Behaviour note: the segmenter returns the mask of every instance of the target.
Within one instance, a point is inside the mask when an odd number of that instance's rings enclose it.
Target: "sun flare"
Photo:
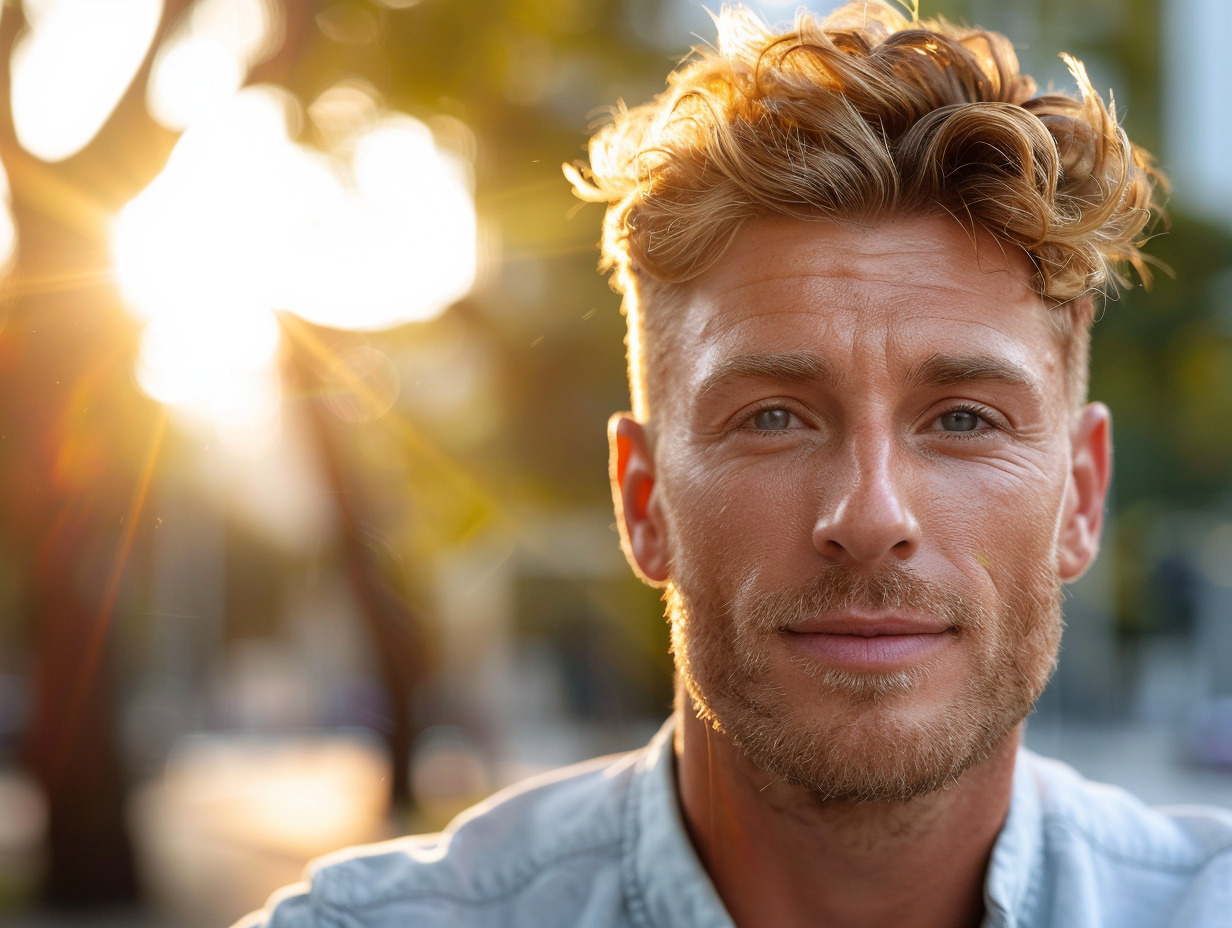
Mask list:
[[[272,311],[288,311],[325,327],[372,331],[430,318],[467,293],[477,274],[476,225],[468,163],[439,147],[427,126],[403,114],[387,114],[365,124],[327,154],[297,143],[289,133],[301,116],[297,101],[276,87],[248,87],[185,132],[162,174],[120,213],[112,233],[113,253],[119,285],[134,316],[146,324],[137,381],[155,399],[222,423],[247,421],[270,404],[268,385],[279,345],[279,325]]]

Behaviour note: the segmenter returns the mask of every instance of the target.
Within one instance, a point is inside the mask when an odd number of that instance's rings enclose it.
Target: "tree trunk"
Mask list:
[[[157,409],[134,390],[131,371],[136,328],[125,316],[111,280],[108,234],[111,217],[161,171],[176,138],[147,117],[143,100],[152,52],[101,133],[81,152],[58,164],[45,164],[24,151],[16,140],[11,111],[10,64],[14,39],[24,27],[19,4],[6,4],[0,23],[0,157],[8,174],[19,244],[18,262],[5,283],[8,320],[1,335],[0,372],[7,386],[0,405],[6,428],[0,507],[10,515],[4,527],[26,583],[33,657],[32,713],[24,745],[25,760],[45,791],[49,809],[48,860],[43,896],[49,904],[78,906],[135,901],[139,892],[124,813],[127,782],[117,741],[112,625],[130,555],[141,530],[141,507],[160,428]],[[189,0],[168,0],[153,50]]]

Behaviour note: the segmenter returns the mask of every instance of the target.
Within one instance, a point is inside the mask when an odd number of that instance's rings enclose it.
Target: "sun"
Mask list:
[[[405,114],[387,113],[366,120],[327,153],[293,141],[289,127],[302,117],[297,101],[278,87],[256,86],[243,89],[185,132],[162,173],[118,215],[111,235],[115,270],[125,302],[145,327],[137,372],[138,383],[152,397],[204,421],[260,428],[277,406],[279,325],[274,311],[288,311],[315,324],[371,332],[433,317],[472,288],[477,268],[477,227],[468,162],[437,144],[429,127]]]

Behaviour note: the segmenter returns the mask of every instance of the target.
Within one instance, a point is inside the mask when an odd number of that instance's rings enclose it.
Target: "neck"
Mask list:
[[[882,803],[821,800],[803,788],[790,785],[755,767],[728,739],[686,710],[677,712],[677,776],[684,816],[694,845],[719,894],[738,928],[842,925],[852,928],[975,928],[983,917],[983,884],[992,848],[1008,811],[1019,732],[1017,728],[986,760],[968,770],[955,785],[908,801]]]

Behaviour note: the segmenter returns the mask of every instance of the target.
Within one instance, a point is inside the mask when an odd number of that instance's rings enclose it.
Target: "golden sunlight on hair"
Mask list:
[[[1077,95],[1038,93],[1034,79],[1021,72],[1010,40],[996,32],[955,27],[942,20],[910,20],[883,0],[860,0],[822,19],[802,10],[790,31],[775,32],[746,8],[725,8],[716,18],[718,45],[698,48],[669,78],[667,89],[651,102],[631,109],[620,107],[590,141],[589,163],[564,168],[580,199],[606,203],[601,265],[624,296],[629,322],[629,373],[637,414],[648,412],[647,375],[669,351],[672,290],[716,264],[744,224],[759,216],[784,215],[803,219],[876,222],[898,215],[942,213],[1026,252],[1035,267],[1034,287],[1057,311],[1057,331],[1065,345],[1074,401],[1086,391],[1086,329],[1092,317],[1092,295],[1123,282],[1127,266],[1149,279],[1140,249],[1152,220],[1162,214],[1154,193],[1162,181],[1148,153],[1131,143],[1077,60],[1063,55],[1078,87]]]
[[[1153,193],[1158,177],[1146,152],[1131,144],[1077,62],[1067,57],[1079,95],[1037,94],[1034,80],[1021,73],[1010,42],[998,33],[954,27],[940,20],[910,21],[886,2],[850,3],[823,20],[801,11],[791,32],[775,33],[747,9],[727,8],[717,17],[718,47],[700,49],[669,78],[667,90],[649,104],[618,112],[591,141],[589,166],[566,168],[579,198],[608,203],[603,260],[623,290],[637,273],[670,283],[690,279],[715,263],[743,222],[762,214],[783,214],[815,219],[875,218],[897,212],[943,211],[1025,249],[1035,262],[1041,294],[1060,303],[1117,281],[1126,263],[1145,273],[1138,248],[1156,208]]]

